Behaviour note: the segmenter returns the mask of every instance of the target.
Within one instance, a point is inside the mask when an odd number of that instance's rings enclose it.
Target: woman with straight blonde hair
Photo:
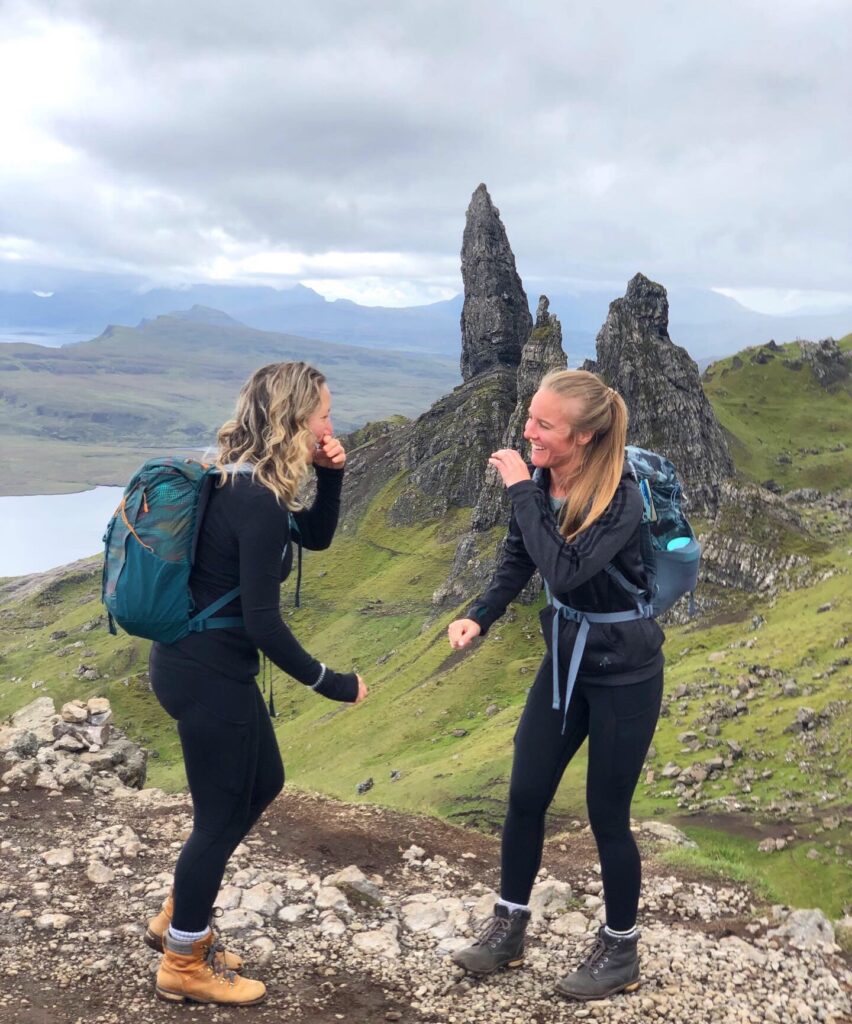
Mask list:
[[[501,897],[474,944],[456,953],[454,960],[472,973],[483,974],[522,963],[531,890],[542,859],[546,813],[570,760],[588,738],[587,807],[601,862],[606,918],[580,967],[557,983],[557,991],[576,1000],[597,999],[639,986],[636,919],[641,882],[640,856],[630,829],[630,803],[659,715],[663,683],[662,630],[642,610],[636,595],[648,595],[649,582],[639,543],[644,501],[625,457],[627,410],[622,398],[595,375],[584,371],[557,371],[546,375],[531,402],[523,437],[531,443],[532,478],[526,461],[514,450],[495,451],[488,461],[500,474],[513,506],[503,557],[489,588],[448,631],[451,646],[461,649],[488,630],[539,569],[549,598],[540,616],[549,647],[530,692],[517,730],[507,816],[503,830]]]
[[[194,827],[177,860],[172,893],[148,925],[145,942],[164,953],[155,983],[160,999],[250,1006],[265,999],[265,984],[241,976],[242,960],[219,945],[209,923],[229,857],[284,785],[284,770],[270,716],[256,683],[260,652],[279,668],[328,699],[358,704],[368,691],[356,672],[342,674],[329,669],[304,650],[280,617],[279,589],[292,567],[291,513],[301,546],[315,550],[329,547],[338,521],[345,451],[332,432],[330,392],[323,375],[303,361],[268,364],[255,372],[241,389],[234,417],[219,429],[216,465],[221,474],[202,517],[190,585],[196,609],[215,609],[222,627],[193,633],[173,644],[153,643],[150,659],[151,685],[159,701],[177,723],[194,810]],[[317,477],[316,497],[310,508],[303,507],[297,495],[312,465]]]

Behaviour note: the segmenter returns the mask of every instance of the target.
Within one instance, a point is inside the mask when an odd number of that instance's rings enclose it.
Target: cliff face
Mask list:
[[[584,366],[598,373],[621,394],[628,406],[630,417],[628,442],[663,452],[675,465],[680,473],[691,510],[714,516],[719,504],[719,489],[723,480],[733,475],[734,467],[723,432],[702,389],[697,366],[686,351],[672,342],[668,333],[668,298],[663,287],[638,273],[629,283],[624,297],[612,302],[606,321],[597,337],[597,360]]]

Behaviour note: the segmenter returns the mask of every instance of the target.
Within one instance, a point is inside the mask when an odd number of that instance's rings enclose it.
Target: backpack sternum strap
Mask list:
[[[242,617],[227,617],[213,618],[216,612],[223,608],[238,596],[240,592],[240,587],[236,587],[224,594],[201,612],[192,617],[187,624],[190,632],[199,632],[215,628],[236,628],[245,625]]]

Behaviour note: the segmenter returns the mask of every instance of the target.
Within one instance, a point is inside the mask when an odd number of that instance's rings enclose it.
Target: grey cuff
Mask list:
[[[321,669],[320,673],[317,679],[311,688],[316,691],[317,691],[320,686],[325,678],[327,669],[325,663],[320,663]]]

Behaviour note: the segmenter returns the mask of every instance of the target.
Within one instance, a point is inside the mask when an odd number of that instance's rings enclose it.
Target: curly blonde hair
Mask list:
[[[594,523],[608,507],[619,484],[623,470],[628,420],[628,412],[625,402],[615,390],[607,386],[596,374],[581,370],[562,370],[549,372],[541,381],[539,387],[553,392],[563,398],[578,398],[582,411],[571,429],[579,433],[589,431],[593,433],[593,438],[582,450],[582,462],[573,482],[559,522],[560,530],[568,543]]]
[[[242,387],[237,400],[234,416],[222,425],[217,434],[218,453],[214,464],[222,471],[220,486],[230,477],[233,483],[235,470],[244,465],[252,467],[252,479],[270,489],[281,504],[292,510],[302,508],[298,493],[306,476],[315,439],[306,424],[322,401],[321,388],[326,382],[325,376],[309,364],[302,362],[281,362],[269,364],[255,371]]]

